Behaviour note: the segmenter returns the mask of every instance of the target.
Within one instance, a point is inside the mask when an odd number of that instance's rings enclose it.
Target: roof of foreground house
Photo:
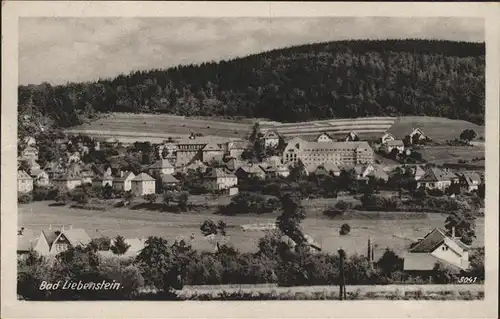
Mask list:
[[[155,179],[149,175],[145,173],[140,173],[131,180],[134,181],[155,181]]]
[[[441,169],[437,167],[428,167],[425,171],[424,175],[421,179],[421,181],[450,181],[457,178],[457,176],[453,173],[449,171]]]

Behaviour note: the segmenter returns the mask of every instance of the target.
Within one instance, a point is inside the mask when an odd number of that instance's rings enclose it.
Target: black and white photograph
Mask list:
[[[11,121],[17,140],[17,208],[16,239],[11,242],[16,251],[16,298],[20,301],[287,301],[310,300],[337,301],[379,300],[410,301],[485,301],[485,217],[499,210],[487,211],[486,189],[487,167],[499,165],[486,159],[486,103],[486,25],[484,17],[442,16],[264,16],[233,17],[220,12],[220,16],[80,16],[20,16],[17,23],[17,105],[8,105],[17,115],[17,123]]]

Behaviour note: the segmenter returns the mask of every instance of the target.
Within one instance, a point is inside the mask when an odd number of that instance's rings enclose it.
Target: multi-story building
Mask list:
[[[224,151],[223,150],[217,143],[212,143],[212,142],[205,145],[202,150],[202,160],[204,163],[208,163],[212,161],[221,161],[224,155]]]
[[[176,166],[185,166],[197,160],[203,160],[203,148],[208,144],[216,144],[221,150],[222,154],[227,153],[227,149],[228,139],[219,139],[212,137],[194,137],[193,137],[179,141],[177,145],[176,158]]]
[[[298,138],[290,140],[283,153],[283,163],[288,164],[292,164],[301,161],[306,167],[318,166],[325,163],[332,163],[338,166],[353,166],[373,163],[373,151],[369,144],[365,141],[349,142],[311,142]]]
[[[148,168],[150,174],[155,174],[166,175],[164,174],[170,175],[174,174],[175,170],[171,163],[166,159],[161,158],[163,159],[161,159],[157,161]]]

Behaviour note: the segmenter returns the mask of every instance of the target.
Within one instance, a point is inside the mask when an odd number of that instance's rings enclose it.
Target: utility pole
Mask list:
[[[340,259],[340,263],[339,261],[340,267],[339,268],[340,273],[339,298],[341,300],[345,300],[346,298],[345,284],[344,267],[345,252],[343,249],[339,249],[338,251]]]

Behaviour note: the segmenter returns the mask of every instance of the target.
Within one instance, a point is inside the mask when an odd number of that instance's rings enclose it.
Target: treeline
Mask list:
[[[333,118],[347,118],[369,116],[425,115],[467,120],[479,124],[484,124],[484,108],[485,68],[484,43],[475,43],[423,40],[396,40],[376,41],[361,40],[318,43],[275,50],[232,60],[174,67],[164,70],[139,71],[109,79],[86,83],[71,83],[54,87],[46,83],[19,87],[19,114],[33,107],[40,113],[50,117],[60,126],[69,126],[78,124],[100,112],[159,112],[190,116],[206,116],[210,115],[255,117],[287,122]]]
[[[197,251],[183,241],[171,243],[160,237],[150,237],[138,255],[130,258],[104,257],[98,254],[96,240],[86,248],[73,248],[56,256],[53,261],[31,252],[19,264],[17,293],[20,298],[27,300],[98,300],[155,299],[172,300],[178,298],[178,292],[186,285],[210,285],[271,283],[284,286],[340,285],[340,260],[338,255],[323,253],[315,253],[303,246],[290,247],[288,243],[282,240],[280,232],[270,232],[258,242],[259,250],[254,253],[242,253],[229,246],[221,244],[217,252],[203,252]],[[345,280],[347,285],[419,284],[441,284],[456,283],[460,276],[471,276],[477,278],[477,283],[484,282],[484,249],[480,249],[471,254],[471,270],[462,271],[437,263],[430,277],[411,276],[403,272],[403,260],[391,250],[386,250],[380,259],[373,264],[363,255],[348,255],[344,262]],[[103,290],[39,289],[42,282],[54,283],[61,282],[62,286],[66,281],[76,283],[80,281],[87,283],[116,282],[120,284],[120,289]],[[121,250],[114,249],[114,253],[120,256]]]

